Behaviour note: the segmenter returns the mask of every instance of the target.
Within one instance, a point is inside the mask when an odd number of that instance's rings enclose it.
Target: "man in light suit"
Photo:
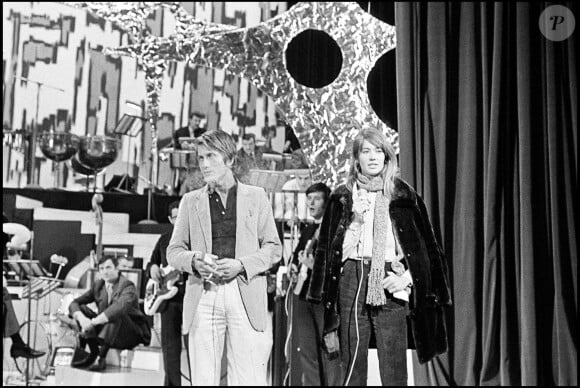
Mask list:
[[[183,305],[183,334],[189,334],[189,342],[192,385],[219,385],[221,360],[225,341],[227,348],[227,367],[228,385],[267,385],[267,367],[272,345],[272,328],[267,309],[267,279],[262,274],[281,258],[282,250],[269,201],[263,189],[246,185],[235,180],[232,169],[236,153],[236,146],[230,135],[221,131],[208,131],[196,140],[199,164],[207,186],[183,195],[167,253],[168,263],[176,269],[189,273]]]

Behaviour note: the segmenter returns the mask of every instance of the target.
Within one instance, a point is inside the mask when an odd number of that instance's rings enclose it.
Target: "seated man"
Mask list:
[[[206,129],[200,126],[203,119],[204,115],[198,112],[192,112],[188,122],[188,126],[177,129],[173,134],[173,145],[175,150],[183,149],[179,140],[180,137],[195,138],[201,136],[201,134],[205,133]]]
[[[20,326],[17,318],[15,314],[10,294],[7,288],[3,286],[3,301],[4,337],[10,337],[12,340],[12,345],[10,351],[11,357],[16,358],[20,357],[32,359],[33,358],[37,358],[43,356],[45,352],[34,350],[24,343],[19,333]],[[5,282],[4,278],[2,282]]]
[[[235,176],[243,183],[249,183],[249,173],[251,169],[260,169],[265,170],[269,169],[268,163],[263,160],[262,155],[262,150],[255,145],[255,135],[251,133],[247,133],[242,136],[242,148],[237,151],[236,157]]]
[[[90,353],[87,357],[72,363],[73,367],[87,367],[93,371],[103,371],[106,366],[106,355],[109,348],[122,349],[131,349],[142,343],[149,346],[151,335],[150,326],[144,314],[140,311],[136,287],[130,280],[119,274],[118,259],[110,256],[103,256],[99,261],[98,268],[101,279],[95,281],[90,289],[71,303],[69,310],[74,319],[78,322],[81,331],[80,336],[81,344],[85,343],[89,345]],[[96,302],[98,309],[98,315],[86,305]]]

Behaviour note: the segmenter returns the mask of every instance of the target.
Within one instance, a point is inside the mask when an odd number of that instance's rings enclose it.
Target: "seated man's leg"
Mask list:
[[[90,352],[87,356],[72,362],[72,366],[75,367],[81,368],[90,366],[97,358],[99,351],[98,333],[102,326],[98,326],[83,332],[77,322],[76,330],[77,329],[79,333],[79,348],[84,350],[85,346],[89,345]],[[81,305],[80,310],[87,318],[91,319],[97,316],[96,313],[85,305]]]

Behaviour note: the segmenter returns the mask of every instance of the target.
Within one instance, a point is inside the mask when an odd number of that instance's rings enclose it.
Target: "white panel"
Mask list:
[[[34,220],[56,220],[81,221],[81,233],[86,234],[98,234],[98,229],[94,213],[90,211],[66,210],[62,209],[48,208],[41,207],[34,210]],[[129,229],[129,214],[123,213],[103,212],[103,236],[127,233]]]
[[[133,256],[143,258],[144,266],[145,267],[149,261],[153,250],[161,234],[130,233],[119,233],[117,234],[111,234],[103,235],[103,245],[126,245],[128,244],[133,245]]]
[[[36,200],[26,197],[20,195],[16,195],[16,199],[15,206],[18,209],[34,209],[39,207],[43,207],[43,202],[38,200]]]

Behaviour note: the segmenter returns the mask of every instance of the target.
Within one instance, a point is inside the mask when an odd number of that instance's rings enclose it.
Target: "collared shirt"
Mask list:
[[[108,297],[107,302],[108,300],[108,305],[110,305],[112,300],[113,290],[113,284],[109,282],[105,282],[106,290]]]
[[[236,232],[236,223],[237,217],[236,213],[237,197],[237,183],[228,190],[226,205],[224,205],[218,192],[209,193],[210,212],[212,231],[212,253],[216,255],[220,258],[235,258]]]

